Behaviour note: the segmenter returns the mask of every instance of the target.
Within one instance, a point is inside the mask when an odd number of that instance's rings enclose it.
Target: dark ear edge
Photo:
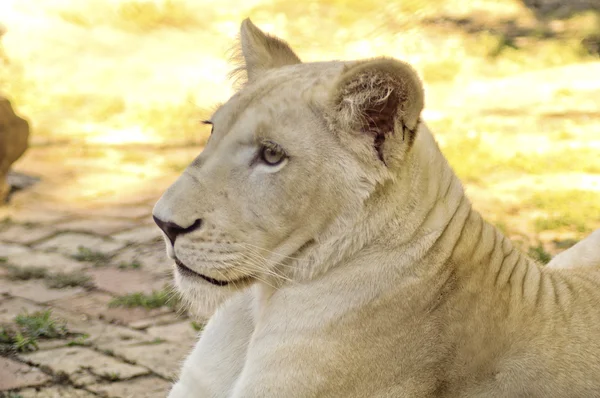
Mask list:
[[[380,159],[385,163],[383,156],[383,146],[387,136],[400,130],[404,138],[408,139],[408,145],[412,146],[415,138],[424,104],[423,86],[414,69],[406,63],[392,59],[381,58],[353,64],[345,69],[335,86],[332,97],[333,105],[341,128],[353,131],[358,131],[373,136],[375,148]]]

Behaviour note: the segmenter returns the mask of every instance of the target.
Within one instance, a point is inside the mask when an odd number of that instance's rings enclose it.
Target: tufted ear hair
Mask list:
[[[375,149],[381,161],[386,163],[384,155],[384,146],[387,139],[394,135],[401,135],[403,141],[407,142],[406,148],[410,148],[415,138],[421,112],[424,106],[424,95],[422,83],[413,68],[406,63],[391,59],[380,58],[352,64],[346,68],[334,86],[331,99],[338,128],[347,131],[363,133],[373,137]]]
[[[240,31],[241,53],[243,65],[238,68],[238,70],[245,70],[247,74],[247,78],[249,82],[254,80],[268,69],[301,63],[301,61],[285,41],[273,36],[264,33],[247,18],[242,22]]]

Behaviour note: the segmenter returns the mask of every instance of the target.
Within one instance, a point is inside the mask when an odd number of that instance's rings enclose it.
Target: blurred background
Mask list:
[[[476,208],[542,263],[600,226],[600,0],[297,0],[0,0],[0,95],[10,100],[15,111],[30,122],[29,150],[13,165],[12,182],[19,176],[32,177],[36,183],[12,195],[9,205],[0,209],[0,260],[14,268],[4,267],[4,295],[37,301],[37,305],[65,308],[55,304],[56,297],[41,302],[26,289],[30,280],[57,277],[48,256],[44,275],[18,274],[25,264],[40,264],[30,259],[59,253],[70,261],[79,261],[87,282],[73,283],[72,288],[86,288],[98,297],[95,302],[69,308],[94,318],[103,318],[160,339],[175,332],[168,328],[153,332],[162,318],[166,294],[138,273],[158,274],[148,264],[164,264],[161,239],[155,236],[148,218],[153,204],[164,190],[200,151],[210,130],[198,122],[232,94],[228,58],[242,20],[248,16],[262,29],[287,40],[303,61],[366,58],[385,54],[413,63],[426,85],[425,118],[455,170],[465,183]],[[151,374],[114,374],[83,383],[88,393],[127,396],[131,382],[116,390],[88,387],[127,379],[150,384],[169,377],[150,360],[136,357],[130,347],[95,344],[92,348],[112,351],[151,370]],[[130,297],[121,306],[137,313],[114,313],[117,298]],[[182,320],[181,331],[189,338],[198,327]],[[11,321],[21,307],[15,304],[5,315]],[[115,281],[134,280],[122,289]],[[87,396],[61,392],[57,396]],[[180,325],[170,318],[164,325]],[[41,396],[31,391],[21,396]]]
[[[384,55],[405,59],[416,67],[428,88],[425,118],[434,131],[456,171],[467,184],[479,208],[508,232],[536,236],[547,231],[583,233],[600,221],[599,181],[600,53],[600,0],[441,0],[367,1],[313,0],[302,2],[279,0],[216,1],[168,0],[1,0],[0,21],[5,28],[0,55],[0,90],[11,100],[16,110],[32,122],[31,149],[15,168],[53,179],[52,196],[63,201],[111,200],[138,193],[170,172],[179,172],[200,151],[209,130],[197,122],[232,94],[227,57],[242,19],[250,15],[261,28],[288,40],[303,60],[352,59]]]

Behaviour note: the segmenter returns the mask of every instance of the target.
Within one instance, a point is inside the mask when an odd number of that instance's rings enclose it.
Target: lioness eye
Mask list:
[[[281,163],[286,157],[285,152],[281,149],[268,146],[263,146],[260,153],[261,160],[267,164],[271,166],[275,166]]]

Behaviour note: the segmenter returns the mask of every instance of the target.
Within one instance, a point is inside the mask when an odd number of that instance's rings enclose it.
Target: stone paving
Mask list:
[[[194,322],[177,304],[176,297],[166,303],[125,306],[115,305],[115,300],[134,294],[139,297],[168,296],[171,282],[170,265],[164,254],[164,244],[150,217],[154,199],[141,203],[107,206],[69,213],[61,209],[31,206],[3,209],[0,215],[0,325],[14,325],[17,315],[51,310],[51,318],[65,323],[68,334],[59,338],[38,339],[36,350],[2,350],[0,358],[0,397],[45,398],[129,397],[144,398],[165,397],[184,357],[195,341],[199,322]],[[59,288],[51,281],[60,280],[55,274],[83,276],[82,282]],[[15,274],[14,269],[27,270],[37,269],[36,276]]]

